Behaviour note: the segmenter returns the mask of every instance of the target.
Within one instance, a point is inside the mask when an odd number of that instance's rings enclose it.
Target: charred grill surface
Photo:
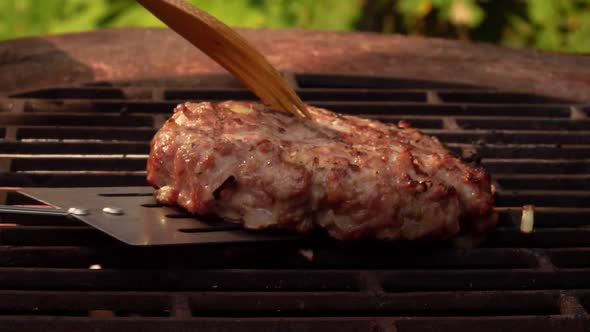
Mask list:
[[[123,246],[94,229],[65,218],[0,215],[0,326],[15,330],[106,331],[254,330],[363,331],[512,331],[587,331],[589,322],[590,298],[590,161],[590,106],[475,87],[385,79],[306,75],[297,75],[298,91],[310,105],[392,123],[404,120],[428,135],[436,136],[454,153],[479,163],[490,173],[497,191],[498,226],[480,248],[465,251],[446,247],[412,248],[388,245],[295,243],[173,248],[134,248]],[[145,184],[149,142],[177,104],[190,100],[253,100],[247,91],[236,86],[174,86],[107,83],[29,91],[0,100],[0,183],[4,186],[132,186]],[[524,236],[519,233],[520,211],[523,204],[535,204],[535,233]],[[1,196],[9,204],[36,204],[10,192]],[[313,260],[306,259],[299,249],[312,249]],[[234,185],[230,179],[220,187],[228,189]]]

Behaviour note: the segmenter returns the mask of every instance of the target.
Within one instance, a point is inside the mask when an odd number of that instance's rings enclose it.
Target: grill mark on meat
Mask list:
[[[485,232],[495,225],[496,219],[492,206],[491,183],[489,177],[483,170],[464,163],[452,155],[434,138],[422,134],[404,121],[397,124],[386,124],[309,107],[313,120],[304,120],[286,113],[267,109],[256,103],[225,102],[221,103],[185,103],[175,108],[174,114],[157,133],[152,141],[148,167],[148,180],[158,189],[157,200],[182,206],[192,213],[209,213],[241,222],[249,229],[282,228],[302,232],[322,227],[334,238],[351,240],[365,238],[389,240],[410,240],[422,238],[446,238],[462,232]],[[249,112],[233,112],[234,107],[246,108]]]

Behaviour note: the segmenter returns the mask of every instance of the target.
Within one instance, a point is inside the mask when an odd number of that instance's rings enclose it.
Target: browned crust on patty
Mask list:
[[[195,214],[213,214],[238,222],[251,229],[279,228],[302,232],[323,228],[334,238],[348,240],[371,238],[389,240],[411,240],[425,238],[446,238],[462,232],[484,233],[494,226],[497,218],[493,210],[490,178],[482,169],[465,164],[446,150],[436,138],[424,135],[405,122],[395,125],[337,114],[326,110],[310,107],[314,120],[305,120],[286,113],[270,110],[259,104],[229,101],[220,103],[187,103],[177,106],[175,112],[153,138],[148,163],[148,181],[159,189],[156,196],[159,201],[178,205]]]

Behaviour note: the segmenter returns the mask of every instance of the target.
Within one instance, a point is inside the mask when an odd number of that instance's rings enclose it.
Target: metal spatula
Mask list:
[[[192,5],[184,0],[136,0],[171,28],[225,68],[242,82],[264,102],[273,108],[290,112],[300,116],[311,117],[305,105],[276,70],[265,58],[234,30],[208,14]]]
[[[169,245],[238,243],[247,242],[276,242],[301,239],[297,236],[274,232],[248,231],[238,224],[215,220],[209,220],[187,214],[176,208],[157,205],[153,197],[153,187],[82,188],[26,188],[18,192],[52,208],[19,207],[0,205],[0,214],[22,214],[48,216],[59,216],[75,218],[127,244],[139,246],[165,246]]]

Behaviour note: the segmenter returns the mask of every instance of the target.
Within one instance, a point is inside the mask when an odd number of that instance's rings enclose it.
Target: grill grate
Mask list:
[[[200,329],[206,331],[225,329],[253,330],[448,331],[458,330],[581,331],[590,327],[590,107],[552,98],[503,92],[474,86],[370,77],[354,77],[308,74],[291,76],[297,90],[308,103],[338,111],[391,122],[405,119],[428,134],[436,135],[460,156],[481,162],[492,174],[499,192],[500,226],[480,248],[471,250],[380,244],[297,243],[167,248],[137,248],[125,246],[82,224],[65,218],[10,215],[0,217],[0,324],[22,331],[45,329],[80,331],[86,330],[169,331]],[[3,186],[54,187],[143,186],[149,140],[177,103],[187,100],[253,99],[253,95],[227,76],[204,76],[191,82],[104,82],[23,92],[0,100],[0,182]],[[518,234],[521,205],[536,204],[535,233],[525,236]],[[10,204],[36,204],[12,192],[4,192],[0,198]],[[313,248],[314,261],[305,260],[299,249]],[[102,269],[89,269],[98,264]]]

